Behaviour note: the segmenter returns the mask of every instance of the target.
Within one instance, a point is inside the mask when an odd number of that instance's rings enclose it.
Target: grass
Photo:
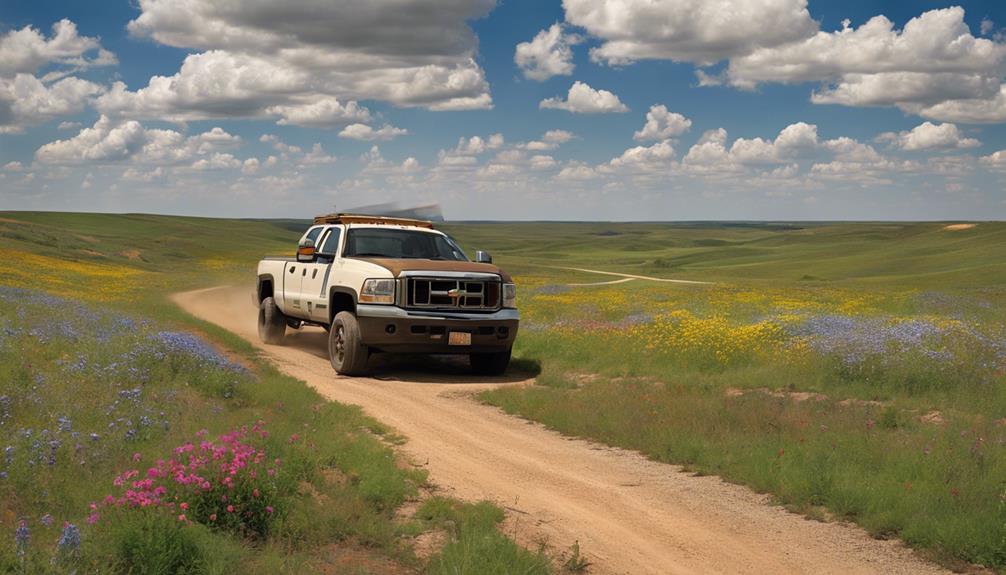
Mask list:
[[[981,223],[970,229],[949,231],[944,223],[697,223],[673,224],[537,223],[445,225],[467,250],[486,249],[518,280],[522,323],[515,361],[542,366],[537,385],[486,392],[483,400],[561,431],[641,451],[656,460],[681,464],[697,472],[716,474],[773,495],[778,502],[815,517],[852,519],[879,537],[899,537],[939,560],[1006,568],[1006,509],[1003,504],[1006,401],[1006,264],[999,255],[1006,239],[1006,223]],[[298,234],[291,223],[162,217],[3,213],[4,247],[21,255],[0,261],[0,281],[31,286],[24,269],[42,267],[53,292],[87,300],[105,299],[112,310],[140,310],[173,328],[194,328],[250,361],[262,381],[282,377],[255,361],[253,348],[232,335],[182,314],[163,299],[170,290],[248,280],[260,255],[288,253]],[[374,499],[366,482],[329,481],[331,474],[310,474],[311,491],[288,504],[288,517],[310,517],[318,494],[345,502],[316,524],[276,529],[276,540],[253,552],[237,549],[234,554],[263,570],[309,564],[324,539],[361,540],[394,556],[395,528],[383,519],[398,496]],[[468,522],[496,535],[493,511],[429,502],[419,523],[450,531],[450,542],[428,568],[440,569],[443,563],[488,569],[493,557],[537,564],[508,542],[465,536],[459,526]],[[640,281],[605,286],[569,287],[615,278],[557,268],[579,267],[658,277],[709,281],[713,285],[691,286]],[[229,388],[209,385],[200,394],[258,410],[287,399],[281,386],[257,386],[271,398],[255,397],[221,397]],[[401,493],[376,481],[377,493]],[[105,287],[110,273],[125,287]]]
[[[167,294],[186,289],[247,280],[261,255],[288,253],[297,233],[261,222],[126,215],[4,213],[0,219],[4,256],[0,261],[0,429],[3,435],[0,465],[0,535],[0,573],[302,573],[332,569],[340,548],[353,552],[353,573],[396,573],[434,570],[434,565],[415,556],[412,538],[434,523],[398,518],[397,511],[425,482],[425,474],[397,462],[392,431],[354,407],[326,401],[303,383],[279,373],[243,339],[191,317],[168,302]],[[210,489],[187,490],[168,477],[155,505],[139,507],[120,502],[145,488],[132,485],[166,460],[186,458],[185,445],[221,441],[241,429],[250,430],[242,441],[264,457],[254,476],[243,470],[231,488],[207,466]],[[495,523],[479,522],[463,531],[494,542],[480,551],[438,554],[436,569],[475,574],[471,566],[513,557],[521,561],[527,552],[495,531]],[[137,475],[116,486],[115,478],[134,470]],[[487,504],[476,506],[483,515],[497,509]],[[545,562],[531,573],[549,573]]]
[[[1006,440],[1006,268],[997,254],[1006,239],[1006,224],[984,222],[968,230],[949,231],[941,224],[694,224],[521,224],[457,225],[451,230],[466,245],[487,248],[519,279],[522,328],[515,354],[524,360],[543,365],[536,386],[483,392],[483,400],[562,432],[640,451],[650,457],[751,486],[791,508],[814,516],[854,520],[879,538],[898,537],[944,563],[968,562],[1006,569],[1006,460],[1003,453]],[[610,276],[569,275],[555,265],[714,282],[707,286],[687,286],[640,281],[608,286],[573,288],[565,284],[606,281]]]

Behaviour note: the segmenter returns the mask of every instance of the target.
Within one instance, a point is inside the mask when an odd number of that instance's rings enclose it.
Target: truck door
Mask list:
[[[323,234],[318,244],[316,262],[306,265],[306,274],[303,279],[301,292],[304,308],[305,316],[320,322],[327,322],[329,318],[327,284],[333,268],[337,266],[337,255],[341,237],[341,227],[331,227]]]
[[[303,282],[309,272],[307,268],[310,264],[293,261],[287,263],[284,269],[284,277],[282,285],[283,303],[281,307],[286,315],[302,319],[307,319],[307,307],[303,300]],[[312,226],[304,235],[302,239],[310,239],[317,242],[320,235],[325,230],[325,226]]]

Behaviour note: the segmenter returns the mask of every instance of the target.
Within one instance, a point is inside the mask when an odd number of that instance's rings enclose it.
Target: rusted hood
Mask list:
[[[512,282],[511,276],[493,264],[458,261],[419,259],[411,258],[407,259],[385,258],[356,258],[388,269],[396,278],[404,271],[438,271],[461,272],[491,273],[501,275],[503,282]]]

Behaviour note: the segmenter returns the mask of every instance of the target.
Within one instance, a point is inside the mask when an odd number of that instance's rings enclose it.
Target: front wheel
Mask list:
[[[369,348],[363,344],[357,317],[348,311],[342,311],[336,315],[329,330],[329,350],[331,365],[338,374],[352,376],[365,374],[369,353]]]
[[[260,338],[264,343],[271,344],[277,344],[281,343],[286,331],[287,323],[287,318],[277,306],[273,297],[267,297],[260,303],[258,319],[258,331]]]
[[[502,375],[506,370],[511,358],[511,348],[507,348],[506,350],[498,352],[482,353],[474,353],[470,355],[470,360],[471,366],[474,372],[481,375]]]

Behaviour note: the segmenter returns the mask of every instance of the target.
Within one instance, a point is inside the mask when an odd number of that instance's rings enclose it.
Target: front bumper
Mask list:
[[[406,310],[399,307],[386,305],[358,304],[357,309],[357,318],[364,344],[381,351],[407,353],[465,354],[503,351],[511,347],[517,334],[519,322],[519,311],[512,309],[503,309],[489,314],[422,312]],[[449,345],[449,334],[452,330],[471,333],[471,345]]]

